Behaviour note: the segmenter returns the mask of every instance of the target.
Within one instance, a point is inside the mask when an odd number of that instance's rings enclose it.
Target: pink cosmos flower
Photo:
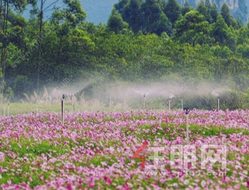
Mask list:
[[[73,189],[71,184],[67,184],[66,187],[67,190],[72,190]]]
[[[94,187],[95,186],[95,182],[93,181],[94,182],[90,182],[92,183],[87,186],[91,187]]]

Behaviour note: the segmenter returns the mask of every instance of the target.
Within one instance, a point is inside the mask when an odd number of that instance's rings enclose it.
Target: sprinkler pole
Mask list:
[[[64,127],[64,100],[65,96],[63,93],[61,103],[61,108],[62,120],[62,124]]]
[[[170,103],[171,99],[167,100],[169,101],[168,105],[169,103],[169,112],[171,110],[170,105],[171,101]]]
[[[189,129],[188,120],[189,118],[188,113],[190,112],[189,108],[184,108],[186,116],[186,121],[187,135],[187,144],[189,144]]]
[[[183,111],[183,99],[181,99],[181,103],[182,109]]]
[[[188,118],[189,118],[187,113],[186,117],[187,116],[186,122],[187,128],[187,142],[189,145],[189,131]]]
[[[171,99],[175,96],[173,94],[169,94],[168,104],[169,108],[169,112],[171,109]]]
[[[143,98],[144,96],[143,101],[143,107],[145,110],[145,97],[146,95],[144,93]]]
[[[218,112],[220,108],[219,101],[219,96],[217,96],[217,110]]]
[[[212,95],[216,96],[217,98],[217,111],[219,111],[220,107],[220,106],[219,103],[220,105],[219,100],[219,94],[218,94],[214,91],[212,91]]]

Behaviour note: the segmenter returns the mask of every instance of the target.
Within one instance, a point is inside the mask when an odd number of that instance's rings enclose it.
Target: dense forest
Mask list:
[[[182,6],[175,0],[122,0],[115,4],[109,17],[107,24],[94,25],[93,23],[85,21],[87,14],[82,7],[79,0],[64,0],[65,7],[58,9],[54,9],[50,19],[44,21],[43,17],[46,7],[43,7],[44,0],[17,1],[3,0],[0,5],[0,9],[1,79],[1,91],[4,98],[10,101],[16,101],[23,97],[23,93],[32,93],[35,89],[38,93],[46,85],[61,85],[66,80],[71,82],[98,78],[97,82],[91,85],[99,85],[114,82],[122,82],[127,84],[161,82],[172,81],[182,83],[192,80],[195,86],[204,82],[222,84],[226,83],[231,90],[230,95],[226,97],[226,105],[231,109],[248,107],[249,95],[249,25],[231,15],[229,7],[225,2],[221,7],[219,12],[216,3],[211,4],[209,0],[201,0],[195,8],[186,3]],[[26,6],[32,6],[31,16],[28,21],[21,15]],[[240,0],[241,5],[242,11],[247,12],[245,1]],[[50,9],[56,1],[57,0],[52,0]],[[200,98],[200,103],[205,104]]]
[[[87,16],[86,20],[95,24],[99,24],[100,22],[104,24],[106,23],[112,8],[114,4],[119,2],[119,0],[104,0],[106,1],[100,0],[80,0],[81,3],[83,7],[87,14]],[[245,4],[248,8],[249,4],[249,1],[243,0],[210,0],[211,4],[216,3],[218,8],[219,12],[223,3],[227,3],[227,4],[231,10],[231,14],[235,19],[240,18],[245,24],[247,23],[247,19],[249,15],[247,9],[245,8]],[[182,7],[186,1],[191,6],[195,8],[197,8],[196,7],[200,1],[201,0],[177,0],[178,4],[179,3]],[[52,11],[52,10],[45,13],[45,17],[48,15],[50,15]],[[58,0],[61,1],[63,0]]]

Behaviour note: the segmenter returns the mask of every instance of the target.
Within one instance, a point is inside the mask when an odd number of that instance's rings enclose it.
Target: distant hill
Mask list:
[[[244,23],[245,25],[245,22],[248,22],[249,10],[249,0],[244,0],[245,4],[247,7],[247,15],[240,10],[240,6],[241,2],[244,2],[241,0],[210,0],[211,3],[216,3],[218,7],[219,10],[225,2],[229,7],[230,8],[230,12],[233,16],[235,18],[240,17],[240,18]],[[180,3],[179,4],[183,6],[185,2],[186,1],[190,4],[189,5],[196,7],[196,6],[201,0],[176,0]]]

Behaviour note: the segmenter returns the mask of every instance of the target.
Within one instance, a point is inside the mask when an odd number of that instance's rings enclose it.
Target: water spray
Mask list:
[[[189,145],[189,129],[188,120],[189,116],[188,115],[190,111],[190,109],[188,108],[184,108],[186,117],[186,121],[187,135],[187,142]]]

